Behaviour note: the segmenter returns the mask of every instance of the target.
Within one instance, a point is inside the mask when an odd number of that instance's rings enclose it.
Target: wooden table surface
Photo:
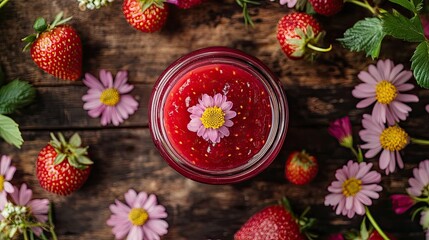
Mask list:
[[[268,1],[259,8],[251,10],[256,26],[246,29],[242,23],[241,10],[232,0],[214,0],[190,10],[182,10],[172,7],[166,27],[159,33],[147,34],[136,31],[127,24],[121,11],[121,1],[117,0],[110,6],[96,11],[79,11],[77,1],[52,0],[26,1],[11,0],[0,12],[0,62],[9,80],[17,78],[29,81],[37,87],[37,101],[23,111],[12,116],[20,125],[25,142],[20,150],[0,141],[0,153],[11,155],[18,170],[14,180],[16,184],[27,182],[38,197],[48,198],[55,203],[56,230],[61,240],[90,239],[114,239],[106,222],[110,214],[108,207],[116,198],[123,199],[123,194],[130,188],[157,194],[161,204],[166,206],[168,213],[169,233],[162,239],[229,239],[252,214],[286,195],[299,211],[309,204],[312,208],[310,215],[320,219],[317,229],[322,235],[359,226],[361,218],[357,217],[352,220],[338,216],[323,204],[327,187],[334,178],[334,171],[352,157],[347,150],[340,148],[327,131],[329,121],[349,114],[356,134],[360,127],[361,116],[370,109],[355,110],[356,99],[351,96],[351,90],[358,82],[357,73],[373,61],[360,53],[352,53],[344,49],[335,40],[358,19],[369,15],[352,6],[346,6],[343,12],[334,18],[319,18],[328,33],[326,42],[333,42],[334,51],[320,58],[316,64],[288,60],[281,51],[276,39],[276,23],[288,10]],[[203,184],[184,178],[168,166],[160,156],[153,144],[149,133],[147,113],[151,89],[158,76],[175,59],[193,50],[214,45],[228,46],[242,50],[259,58],[271,68],[284,85],[290,106],[290,123],[286,141],[279,155],[270,167],[257,177],[239,184],[218,186]],[[59,80],[41,71],[32,61],[29,53],[23,53],[20,39],[32,32],[32,23],[39,15],[51,19],[60,11],[75,18],[70,22],[77,30],[83,42],[84,58],[84,71],[97,75],[100,68],[115,72],[121,69],[128,70],[130,82],[136,85],[132,93],[140,103],[139,110],[122,125],[102,127],[98,119],[91,119],[83,108],[82,96],[88,91],[81,81],[74,82]],[[41,189],[35,176],[35,162],[38,152],[49,140],[49,134],[60,130],[69,136],[73,132],[80,133],[84,142],[90,146],[90,154],[96,163],[89,179],[82,189],[68,197],[55,196]],[[381,199],[377,200],[372,210],[382,227],[401,239],[424,239],[418,221],[411,221],[409,215],[397,216],[392,213],[388,198],[391,193],[403,193],[412,169],[422,160],[427,158],[429,151],[419,146],[410,146],[404,151],[405,169],[383,178],[382,184],[384,188]],[[284,161],[289,152],[296,149],[304,149],[317,156],[320,162],[320,171],[314,182],[306,186],[294,186],[283,178]],[[417,87],[414,93],[420,97],[421,102],[411,104],[414,110],[403,126],[415,137],[429,138],[428,124],[429,114],[424,111],[425,103],[429,102],[429,92]],[[381,58],[390,58],[409,67],[409,59],[415,46],[388,39],[383,45]]]

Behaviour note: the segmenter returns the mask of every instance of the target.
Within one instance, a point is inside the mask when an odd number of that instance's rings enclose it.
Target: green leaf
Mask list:
[[[415,13],[417,14],[418,13],[422,10],[423,6],[423,0],[412,0],[412,2],[414,5],[416,9]]]
[[[0,88],[0,114],[10,114],[14,112],[18,109],[26,106],[32,102],[35,98],[36,94],[36,90],[32,85],[27,82],[18,80],[15,80]]]
[[[391,2],[399,5],[411,11],[412,12],[416,12],[416,8],[413,2],[412,2],[408,0],[388,0]]]
[[[40,32],[38,33],[45,31],[47,28],[47,24],[45,19],[41,17],[40,17],[38,18],[37,18],[33,26],[33,28],[37,31],[35,32]]]
[[[66,159],[67,155],[62,153],[58,153],[54,161],[54,165],[60,164],[61,163]]]
[[[88,147],[84,147],[86,148],[77,148],[73,150],[74,155],[77,156],[86,155],[87,153],[87,151]]]
[[[80,147],[81,143],[81,139],[79,135],[76,133],[75,132],[69,140],[69,144],[73,146],[74,147]]]
[[[383,14],[383,30],[387,35],[391,35],[392,37],[411,42],[421,42],[425,40],[425,38],[421,22],[417,15],[410,19],[395,11],[394,10],[393,14],[387,13]]]
[[[386,34],[383,32],[382,21],[378,18],[368,18],[356,22],[354,26],[346,31],[343,38],[338,39],[344,46],[352,51],[365,51],[367,56],[371,56],[373,59],[378,57],[380,52],[381,43]]]
[[[82,165],[78,163],[77,159],[75,159],[77,158],[73,156],[69,156],[68,161],[70,165],[78,169],[82,169]]]
[[[2,137],[6,142],[15,146],[18,148],[20,148],[24,141],[21,135],[18,124],[12,119],[6,116],[0,114],[0,137]]]
[[[54,20],[51,24],[51,26],[55,26],[59,24],[57,23],[61,21],[59,20],[61,20],[63,16],[63,12],[61,12],[63,11],[59,12],[56,16]]]
[[[417,82],[420,86],[425,88],[429,88],[429,42],[427,41],[422,41],[417,47],[411,59],[411,68],[413,71],[415,78]]]
[[[362,239],[368,239],[369,235],[369,234],[366,224],[366,218],[364,217],[361,224],[360,229],[360,235]]]
[[[37,34],[32,34],[22,39],[21,40],[21,41],[29,43],[31,43],[35,41],[37,37]]]
[[[89,157],[83,156],[79,156],[78,161],[79,163],[85,165],[89,165],[93,164],[93,161],[88,158]]]

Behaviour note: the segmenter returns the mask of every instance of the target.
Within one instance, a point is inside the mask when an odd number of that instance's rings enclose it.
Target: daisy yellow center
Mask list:
[[[0,175],[0,192],[3,192],[4,188],[4,185],[5,179],[3,175]]]
[[[384,104],[389,104],[396,98],[397,94],[397,88],[391,83],[389,81],[383,80],[376,85],[376,98],[379,103]]]
[[[350,178],[346,180],[345,180],[342,185],[343,195],[347,197],[354,196],[361,190],[362,181],[355,178]]]
[[[408,142],[409,137],[407,133],[401,128],[397,126],[392,126],[385,129],[384,129],[380,136],[380,143],[383,149],[385,149],[391,151],[398,151],[404,149]]]
[[[119,91],[113,88],[109,88],[107,89],[106,89],[101,93],[100,100],[104,105],[110,106],[114,106],[118,103],[120,99],[120,96]]]
[[[149,216],[146,210],[142,208],[132,208],[128,216],[129,219],[132,224],[136,226],[141,226],[145,224],[149,217]]]
[[[206,108],[202,115],[200,119],[205,128],[208,128],[217,129],[223,126],[225,122],[224,118],[225,114],[221,108],[220,107],[214,106],[215,107],[210,107]]]

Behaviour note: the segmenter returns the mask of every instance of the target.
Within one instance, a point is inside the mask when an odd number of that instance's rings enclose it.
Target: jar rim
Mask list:
[[[267,66],[258,59],[239,50],[225,47],[207,47],[191,52],[179,58],[167,67],[157,80],[153,88],[148,109],[149,126],[152,139],[155,145],[163,158],[171,167],[184,176],[193,180],[200,182],[212,184],[223,184],[240,182],[250,178],[258,174],[268,167],[279,153],[285,138],[287,130],[289,117],[287,99],[284,91],[280,82]],[[187,160],[182,159],[180,160],[176,150],[169,143],[169,139],[163,131],[164,126],[163,111],[163,100],[169,92],[168,85],[175,84],[171,82],[177,81],[179,72],[189,72],[185,69],[191,69],[199,64],[205,65],[205,61],[215,61],[220,59],[240,62],[259,74],[256,78],[263,82],[266,89],[270,96],[270,101],[274,101],[275,104],[271,104],[272,116],[272,122],[277,124],[271,127],[267,140],[261,150],[250,158],[248,163],[235,168],[221,171],[213,171],[204,169],[200,169],[190,165]],[[263,155],[250,161],[253,158],[264,149]]]

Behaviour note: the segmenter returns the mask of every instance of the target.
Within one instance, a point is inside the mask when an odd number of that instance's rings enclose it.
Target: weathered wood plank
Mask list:
[[[85,85],[66,85],[68,86],[46,87],[37,87],[38,95],[35,103],[13,116],[14,119],[21,125],[22,129],[65,129],[69,128],[76,129],[86,129],[101,128],[100,119],[91,119],[83,108],[83,102],[81,99],[88,89]],[[285,86],[285,91],[288,98],[290,115],[290,127],[317,126],[327,126],[331,120],[347,115],[350,115],[353,125],[360,125],[362,114],[371,112],[371,108],[363,109],[356,109],[355,105],[359,101],[351,96],[352,87],[327,87],[314,89],[309,87],[300,87],[296,86],[292,87]],[[148,126],[148,104],[153,85],[143,84],[136,84],[134,89],[131,93],[137,99],[140,104],[138,111],[121,125],[121,127],[141,127]],[[414,109],[409,119],[404,125],[412,129],[414,128],[422,130],[423,124],[429,119],[429,114],[424,111],[425,102],[429,94],[426,90],[419,89],[413,92],[422,98],[421,103],[413,103],[409,105]]]
[[[323,199],[327,192],[326,188],[333,179],[334,171],[352,157],[346,150],[339,149],[336,143],[324,129],[292,128],[289,133],[287,140],[279,156],[268,169],[255,178],[240,184],[217,186],[202,184],[184,178],[169,167],[162,159],[153,146],[147,129],[134,129],[130,132],[126,129],[89,130],[80,132],[84,143],[90,146],[90,154],[96,164],[86,185],[79,191],[68,197],[60,197],[47,193],[39,187],[34,174],[34,165],[38,152],[48,141],[49,131],[25,131],[24,136],[26,141],[21,151],[1,143],[2,153],[11,153],[18,170],[14,183],[27,182],[34,190],[36,196],[50,198],[55,204],[57,229],[62,239],[111,239],[110,229],[105,223],[109,215],[108,205],[117,197],[121,197],[129,188],[158,194],[160,202],[166,206],[169,213],[170,232],[165,239],[231,239],[232,235],[251,214],[285,196],[289,197],[296,207],[302,211],[307,204],[313,207],[312,213],[321,221],[317,228],[323,233],[347,229],[353,226],[358,227],[358,219],[351,221],[346,218],[336,216],[329,208],[323,205]],[[393,216],[387,197],[392,193],[403,192],[406,185],[404,180],[411,175],[411,169],[428,154],[415,146],[406,151],[406,169],[382,179],[384,190],[380,200],[376,201],[373,210],[383,226],[389,231],[415,239],[412,235],[420,232],[418,225],[405,217]],[[289,151],[303,148],[317,156],[321,165],[321,170],[314,182],[304,187],[292,185],[283,178],[284,162]],[[400,221],[401,227],[396,226]]]
[[[246,29],[242,23],[241,12],[233,0],[224,1],[209,1],[202,6],[186,11],[172,7],[170,17],[165,29],[158,33],[146,34],[134,30],[126,22],[121,11],[121,1],[115,1],[110,7],[95,11],[80,12],[74,2],[54,1],[50,4],[40,1],[29,6],[27,2],[12,1],[0,13],[0,22],[3,27],[0,36],[0,61],[10,78],[21,78],[39,85],[76,84],[75,83],[58,80],[38,69],[32,61],[28,53],[22,53],[20,39],[32,32],[33,21],[40,15],[52,19],[58,11],[64,11],[67,16],[73,15],[72,25],[78,30],[84,44],[84,72],[97,73],[97,69],[104,68],[114,71],[121,69],[129,70],[131,79],[136,82],[153,83],[159,75],[171,62],[190,51],[209,46],[220,45],[241,49],[261,59],[288,85],[319,87],[342,85],[353,86],[356,73],[372,61],[361,54],[349,53],[335,39],[341,37],[346,28],[366,14],[350,7],[334,18],[321,18],[322,24],[328,33],[327,42],[334,43],[334,51],[324,56],[314,66],[300,61],[288,60],[281,51],[276,38],[276,23],[289,10],[279,7],[278,3],[267,3],[252,11],[256,23],[255,28]],[[388,51],[401,42],[386,42],[382,57],[392,57],[399,62],[408,63],[413,45],[408,44],[401,46],[402,51]]]

